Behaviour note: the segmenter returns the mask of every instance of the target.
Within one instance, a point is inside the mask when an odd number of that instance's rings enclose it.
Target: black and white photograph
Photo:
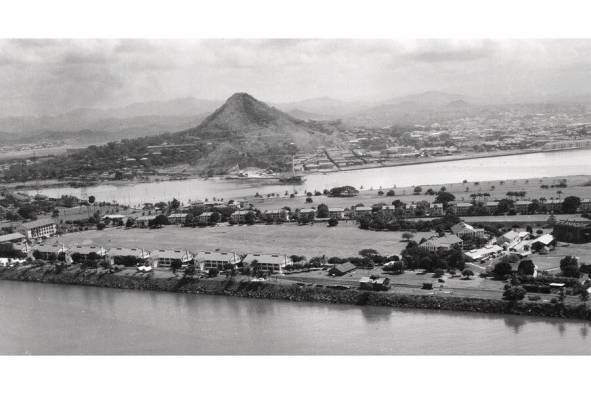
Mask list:
[[[0,38],[0,355],[11,356],[569,356],[591,354],[591,37],[478,37],[382,35],[363,36],[247,35],[128,35],[116,34],[7,36]],[[305,369],[281,371],[280,385],[296,376],[306,385]],[[262,369],[250,364],[253,386],[266,382]],[[346,379],[341,368],[330,373],[333,379]],[[379,384],[380,375],[367,376],[366,384]],[[533,376],[542,380],[543,370],[534,370]],[[481,379],[496,372],[482,369]]]

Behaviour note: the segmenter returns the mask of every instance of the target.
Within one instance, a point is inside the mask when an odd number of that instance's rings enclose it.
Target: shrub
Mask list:
[[[565,256],[560,262],[560,267],[563,276],[568,277],[577,278],[580,276],[580,272],[578,263],[578,259],[574,256]]]
[[[511,264],[505,261],[502,261],[494,265],[493,274],[498,278],[503,278],[507,275],[510,275],[512,272],[512,268]]]
[[[525,296],[526,295],[526,291],[523,287],[519,286],[511,286],[503,292],[503,298],[507,300],[514,301],[522,300]]]
[[[208,276],[212,278],[215,277],[217,277],[219,273],[219,270],[216,268],[210,268],[208,272]]]

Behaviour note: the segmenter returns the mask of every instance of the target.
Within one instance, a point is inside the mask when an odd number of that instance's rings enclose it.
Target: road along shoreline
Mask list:
[[[400,308],[422,309],[485,313],[504,314],[584,320],[591,321],[591,310],[584,302],[577,305],[497,300],[463,297],[450,297],[430,295],[419,295],[366,291],[354,289],[341,290],[332,288],[303,286],[287,284],[241,280],[233,278],[215,278],[199,279],[187,277],[153,278],[148,274],[128,275],[118,275],[105,270],[84,270],[55,272],[55,268],[39,267],[7,269],[0,270],[0,280],[4,280],[87,286],[144,291],[161,291],[194,294],[220,295],[262,299],[272,299],[299,302],[311,302],[335,304],[366,305]]]

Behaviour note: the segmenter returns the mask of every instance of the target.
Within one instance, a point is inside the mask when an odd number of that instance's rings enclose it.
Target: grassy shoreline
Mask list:
[[[131,276],[123,276],[99,270],[83,270],[55,273],[52,268],[5,269],[0,271],[0,280],[35,282],[148,291],[160,291],[195,294],[223,295],[250,298],[338,304],[381,306],[385,307],[504,314],[584,320],[591,321],[591,309],[584,304],[573,305],[565,304],[546,304],[524,301],[515,302],[471,297],[444,297],[432,295],[417,295],[363,291],[355,289],[341,290],[266,282],[254,282],[229,278],[196,279],[192,278],[153,278],[144,274]]]

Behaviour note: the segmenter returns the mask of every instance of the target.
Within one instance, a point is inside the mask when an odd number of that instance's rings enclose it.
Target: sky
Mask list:
[[[235,92],[247,92],[260,99],[274,104],[326,96],[347,101],[378,101],[426,91],[439,91],[466,95],[475,99],[529,101],[591,94],[591,40],[277,40],[79,40],[0,40],[0,116],[56,114],[79,108],[103,108],[118,107],[137,102],[172,99],[191,96],[202,99],[223,100]]]

